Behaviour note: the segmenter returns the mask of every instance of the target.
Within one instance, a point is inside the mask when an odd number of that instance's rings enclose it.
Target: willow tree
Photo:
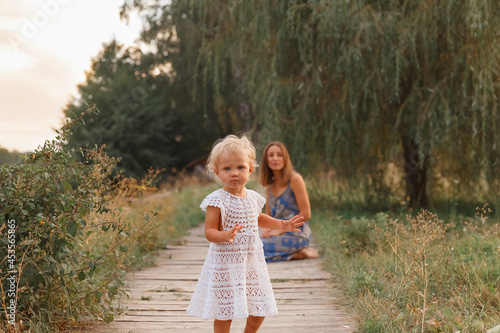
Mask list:
[[[250,130],[253,123],[253,118],[244,84],[243,71],[235,67],[220,63],[219,71],[206,70],[211,66],[211,60],[200,56],[204,31],[200,28],[203,24],[197,11],[182,10],[177,3],[166,0],[153,0],[149,1],[133,0],[125,0],[121,12],[121,17],[127,19],[131,11],[139,11],[143,20],[143,29],[141,33],[141,45],[147,45],[146,49],[151,67],[160,68],[168,73],[172,82],[172,88],[175,92],[175,106],[183,120],[186,127],[190,127],[191,136],[197,138],[197,142],[191,139],[191,143],[204,144],[210,150],[213,140],[227,133],[231,133],[238,130]],[[219,79],[219,75],[223,75],[223,79]],[[211,77],[212,73],[218,77]],[[223,60],[228,62],[228,57]]]
[[[466,177],[474,181],[480,173],[494,176],[499,170],[500,137],[496,130],[499,123],[498,99],[500,90],[500,3],[496,0],[414,0],[386,1],[364,0],[339,1],[325,0],[257,0],[253,1],[229,0],[174,0],[165,8],[171,15],[197,17],[196,27],[203,33],[199,59],[203,63],[216,99],[227,85],[228,71],[240,77],[261,131],[261,139],[280,138],[286,142],[298,163],[304,165],[310,156],[319,156],[328,164],[340,170],[362,170],[373,164],[390,160],[400,153],[404,161],[406,189],[412,205],[425,206],[429,203],[427,185],[434,169],[447,170],[448,175]],[[143,1],[133,0],[134,4],[146,7],[163,1]]]

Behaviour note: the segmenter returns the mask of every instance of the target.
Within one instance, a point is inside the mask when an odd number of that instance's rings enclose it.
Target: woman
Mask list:
[[[268,144],[263,151],[261,167],[260,183],[267,188],[267,198],[266,213],[278,219],[288,220],[295,215],[303,216],[305,222],[311,218],[311,209],[305,183],[302,176],[294,170],[289,154],[284,144],[278,141],[273,141]],[[287,232],[283,232],[279,230],[264,229],[261,235],[264,246],[265,257],[267,262],[282,261],[293,259],[318,258],[318,253],[313,249],[308,247],[311,237],[311,231],[308,222],[300,227],[301,233]]]

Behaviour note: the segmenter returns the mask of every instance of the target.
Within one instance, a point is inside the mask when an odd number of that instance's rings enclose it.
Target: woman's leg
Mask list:
[[[230,328],[232,321],[230,320],[222,321],[224,320],[219,320],[215,319],[214,322],[214,333],[228,333],[230,332]]]
[[[250,315],[247,319],[245,328],[244,333],[256,333],[262,324],[265,318],[266,317],[260,317],[252,316]]]
[[[305,256],[308,258],[318,258],[319,256],[318,252],[313,248],[307,247],[309,248],[306,248],[307,255]]]
[[[291,259],[304,259],[309,258],[314,259],[319,257],[319,255],[317,251],[315,249],[307,247],[307,248],[302,249],[291,256]]]

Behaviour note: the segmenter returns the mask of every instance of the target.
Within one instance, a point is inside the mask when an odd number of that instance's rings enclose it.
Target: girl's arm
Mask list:
[[[311,219],[311,209],[307,191],[305,183],[302,176],[298,173],[294,173],[291,177],[290,183],[290,187],[294,194],[296,199],[299,210],[298,215],[304,217],[304,221],[307,221]]]
[[[212,206],[208,206],[206,210],[205,229],[205,235],[207,239],[211,242],[215,243],[226,242],[233,243],[236,233],[241,230],[243,226],[237,225],[230,230],[219,230],[219,226],[221,223],[221,215],[220,208]]]
[[[288,232],[293,231],[298,232],[302,232],[298,227],[304,224],[303,220],[305,219],[301,216],[295,216],[288,220],[279,220],[272,217],[266,214],[260,213],[258,219],[258,223],[259,227],[273,229],[279,229]]]

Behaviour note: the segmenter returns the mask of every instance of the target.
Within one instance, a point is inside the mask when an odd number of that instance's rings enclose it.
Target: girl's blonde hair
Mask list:
[[[258,165],[256,161],[256,151],[254,146],[251,141],[247,138],[245,134],[241,134],[241,136],[232,135],[228,135],[224,138],[220,139],[215,142],[207,161],[207,172],[210,177],[211,178],[217,181],[219,180],[215,173],[219,165],[219,158],[222,153],[226,152],[232,154],[234,154],[248,158],[250,168],[253,169],[251,176],[253,176]]]
[[[284,165],[283,169],[281,170],[282,176],[281,178],[282,182],[280,185],[284,186],[288,184],[294,169],[290,156],[286,147],[282,142],[278,141],[272,141],[266,145],[262,154],[262,159],[261,161],[262,167],[260,175],[260,185],[267,186],[272,184],[274,180],[273,172],[269,167],[267,154],[270,147],[274,146],[278,146],[281,150],[283,155]]]

